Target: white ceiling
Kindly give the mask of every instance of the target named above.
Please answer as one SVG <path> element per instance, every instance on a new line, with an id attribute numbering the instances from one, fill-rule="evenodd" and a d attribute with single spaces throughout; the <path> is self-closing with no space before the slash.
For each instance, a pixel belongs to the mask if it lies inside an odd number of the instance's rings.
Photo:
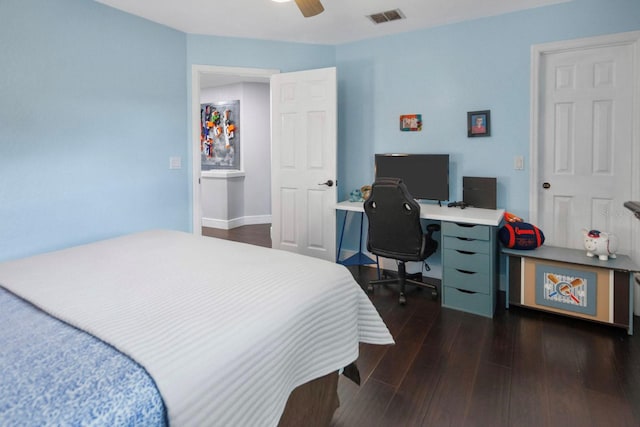
<path id="1" fill-rule="evenodd" d="M 190 34 L 212 35 L 333 45 L 469 20 L 564 2 L 573 0 L 321 0 L 326 11 L 314 17 L 304 18 L 293 1 L 288 3 L 277 3 L 268 0 L 95 0 L 104 4 Z M 384 12 L 399 8 L 407 19 L 375 25 L 365 16 L 375 13 Z"/>

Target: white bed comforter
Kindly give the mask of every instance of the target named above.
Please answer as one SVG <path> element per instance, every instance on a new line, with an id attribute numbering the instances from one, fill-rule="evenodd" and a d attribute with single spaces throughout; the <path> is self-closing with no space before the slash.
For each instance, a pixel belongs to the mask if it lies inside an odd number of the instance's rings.
<path id="1" fill-rule="evenodd" d="M 153 377 L 167 407 L 170 424 L 174 426 L 268 426 L 277 424 L 289 395 L 296 386 L 350 364 L 358 355 L 358 343 L 391 344 L 393 339 L 366 295 L 343 266 L 287 252 L 173 231 L 150 231 L 0 264 L 0 284 L 51 314 L 100 338 L 139 362 Z"/>

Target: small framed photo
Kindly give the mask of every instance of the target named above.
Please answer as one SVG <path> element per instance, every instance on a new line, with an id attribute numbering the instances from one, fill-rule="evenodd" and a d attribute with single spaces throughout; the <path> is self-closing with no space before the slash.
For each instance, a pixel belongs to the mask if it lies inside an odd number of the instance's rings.
<path id="1" fill-rule="evenodd" d="M 485 110 L 483 111 L 476 111 L 467 113 L 467 121 L 468 137 L 485 137 L 491 135 L 490 120 L 490 110 Z"/>
<path id="2" fill-rule="evenodd" d="M 422 131 L 422 114 L 409 114 L 407 115 L 400 115 L 400 131 Z"/>

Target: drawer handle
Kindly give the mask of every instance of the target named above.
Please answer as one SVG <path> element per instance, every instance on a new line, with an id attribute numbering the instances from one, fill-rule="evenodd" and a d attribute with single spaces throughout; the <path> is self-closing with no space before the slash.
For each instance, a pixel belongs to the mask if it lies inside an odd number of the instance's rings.
<path id="1" fill-rule="evenodd" d="M 467 241 L 473 241 L 477 239 L 469 238 L 461 237 L 457 237 L 458 240 Z"/>
<path id="2" fill-rule="evenodd" d="M 469 294 L 476 294 L 477 292 L 467 290 L 456 288 L 456 290 L 462 293 Z"/>
<path id="3" fill-rule="evenodd" d="M 455 270 L 461 273 L 466 274 L 472 275 L 470 274 L 476 274 L 476 272 L 464 270 L 458 269 Z"/>
<path id="4" fill-rule="evenodd" d="M 475 254 L 475 252 L 460 250 L 455 250 L 459 253 L 467 255 L 471 255 Z"/>
<path id="5" fill-rule="evenodd" d="M 470 228 L 475 227 L 475 224 L 458 223 L 455 224 L 458 225 L 460 227 Z"/>

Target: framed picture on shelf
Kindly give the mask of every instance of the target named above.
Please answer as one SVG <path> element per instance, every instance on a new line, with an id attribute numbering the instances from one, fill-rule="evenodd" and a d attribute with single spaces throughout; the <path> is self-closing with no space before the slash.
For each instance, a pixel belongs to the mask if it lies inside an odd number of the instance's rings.
<path id="1" fill-rule="evenodd" d="M 490 117 L 490 110 L 485 110 L 483 111 L 476 111 L 467 113 L 467 123 L 468 137 L 485 137 L 491 135 L 490 124 L 491 126 Z"/>

